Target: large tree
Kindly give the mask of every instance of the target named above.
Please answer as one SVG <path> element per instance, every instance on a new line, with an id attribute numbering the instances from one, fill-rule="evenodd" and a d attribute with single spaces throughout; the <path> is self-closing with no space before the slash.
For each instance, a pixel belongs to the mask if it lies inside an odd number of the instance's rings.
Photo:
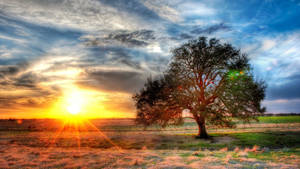
<path id="1" fill-rule="evenodd" d="M 200 37 L 199 39 L 190 41 L 177 48 L 172 51 L 172 59 L 166 72 L 156 80 L 150 79 L 145 83 L 145 87 L 133 97 L 137 108 L 137 122 L 146 126 L 153 124 L 161 124 L 163 127 L 169 124 L 180 124 L 183 122 L 182 117 L 182 111 L 186 109 L 192 114 L 192 118 L 197 122 L 199 129 L 198 138 L 207 138 L 206 123 L 219 126 L 230 127 L 234 127 L 234 118 L 246 122 L 255 119 L 259 114 L 264 112 L 265 108 L 261 107 L 261 102 L 264 98 L 265 85 L 263 81 L 258 81 L 254 79 L 247 56 L 231 45 L 226 43 L 221 43 L 216 39 L 210 39 L 209 41 L 204 37 Z"/>

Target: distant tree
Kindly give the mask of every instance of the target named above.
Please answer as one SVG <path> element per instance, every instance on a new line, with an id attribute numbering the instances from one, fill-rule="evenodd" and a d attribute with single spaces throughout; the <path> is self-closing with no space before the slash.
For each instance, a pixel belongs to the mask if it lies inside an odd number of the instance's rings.
<path id="1" fill-rule="evenodd" d="M 233 118 L 248 122 L 256 118 L 256 116 L 264 112 L 265 108 L 261 107 L 261 102 L 264 98 L 265 85 L 263 81 L 256 81 L 253 77 L 247 56 L 231 45 L 226 43 L 221 43 L 216 39 L 211 39 L 208 41 L 204 36 L 196 40 L 192 40 L 173 50 L 173 54 L 171 62 L 168 69 L 163 76 L 156 80 L 148 79 L 143 89 L 138 93 L 133 96 L 137 110 L 137 114 L 136 121 L 140 124 L 147 126 L 154 124 L 158 124 L 164 127 L 170 124 L 182 124 L 182 110 L 188 109 L 197 123 L 199 130 L 197 138 L 207 138 L 206 123 L 223 127 L 234 127 L 234 123 Z"/>

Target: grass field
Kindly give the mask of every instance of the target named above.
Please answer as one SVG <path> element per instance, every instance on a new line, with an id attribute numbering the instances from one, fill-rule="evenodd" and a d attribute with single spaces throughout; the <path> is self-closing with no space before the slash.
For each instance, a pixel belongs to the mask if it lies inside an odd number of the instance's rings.
<path id="1" fill-rule="evenodd" d="M 300 123 L 300 116 L 298 116 L 294 115 L 296 116 L 263 116 L 258 118 L 260 123 Z"/>
<path id="2" fill-rule="evenodd" d="M 132 119 L 104 119 L 85 121 L 81 121 L 80 123 L 68 124 L 60 120 L 40 119 L 42 120 L 0 120 L 0 168 L 173 168 L 292 168 L 300 168 L 300 116 L 280 116 L 276 117 L 260 117 L 260 122 L 253 122 L 253 124 L 239 124 L 235 129 L 221 129 L 209 126 L 208 131 L 212 138 L 204 140 L 195 139 L 194 136 L 197 132 L 195 123 L 188 118 L 185 125 L 176 127 L 172 126 L 165 129 L 161 129 L 157 127 L 151 127 L 146 130 L 141 126 L 136 126 Z"/>

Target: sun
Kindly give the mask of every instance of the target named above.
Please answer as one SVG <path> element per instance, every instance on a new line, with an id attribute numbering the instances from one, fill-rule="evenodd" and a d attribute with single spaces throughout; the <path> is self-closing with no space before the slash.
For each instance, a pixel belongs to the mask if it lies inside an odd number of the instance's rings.
<path id="1" fill-rule="evenodd" d="M 79 113 L 81 108 L 79 107 L 81 106 L 75 105 L 69 105 L 68 107 L 67 105 L 67 110 L 70 114 L 75 115 Z"/>
<path id="2" fill-rule="evenodd" d="M 105 92 L 90 89 L 82 88 L 72 85 L 67 85 L 62 87 L 62 93 L 45 114 L 46 117 L 60 119 L 68 121 L 73 120 L 82 121 L 82 120 L 98 118 L 108 118 L 123 117 L 127 117 L 123 113 L 119 111 L 119 108 L 114 109 L 110 108 L 110 102 L 108 102 L 110 94 Z M 117 97 L 121 99 L 129 98 L 132 96 L 118 92 Z"/>
<path id="3" fill-rule="evenodd" d="M 77 115 L 82 111 L 82 107 L 84 103 L 84 101 L 83 97 L 80 92 L 73 92 L 71 93 L 67 96 L 66 109 L 69 114 L 73 115 Z"/>

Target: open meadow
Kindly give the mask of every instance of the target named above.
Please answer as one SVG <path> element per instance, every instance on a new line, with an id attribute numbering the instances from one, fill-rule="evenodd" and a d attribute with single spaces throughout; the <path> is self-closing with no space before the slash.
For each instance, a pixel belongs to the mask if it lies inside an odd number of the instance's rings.
<path id="1" fill-rule="evenodd" d="M 261 122 L 255 122 L 251 124 L 238 124 L 237 128 L 231 129 L 220 129 L 209 127 L 208 131 L 212 138 L 205 140 L 197 139 L 193 138 L 197 131 L 197 125 L 187 118 L 185 125 L 176 127 L 168 127 L 164 130 L 157 127 L 151 127 L 146 130 L 141 126 L 136 126 L 133 119 L 100 119 L 68 122 L 60 120 L 43 119 L 29 120 L 0 120 L 0 168 L 300 168 L 300 116 L 281 116 L 279 117 L 260 117 Z"/>

